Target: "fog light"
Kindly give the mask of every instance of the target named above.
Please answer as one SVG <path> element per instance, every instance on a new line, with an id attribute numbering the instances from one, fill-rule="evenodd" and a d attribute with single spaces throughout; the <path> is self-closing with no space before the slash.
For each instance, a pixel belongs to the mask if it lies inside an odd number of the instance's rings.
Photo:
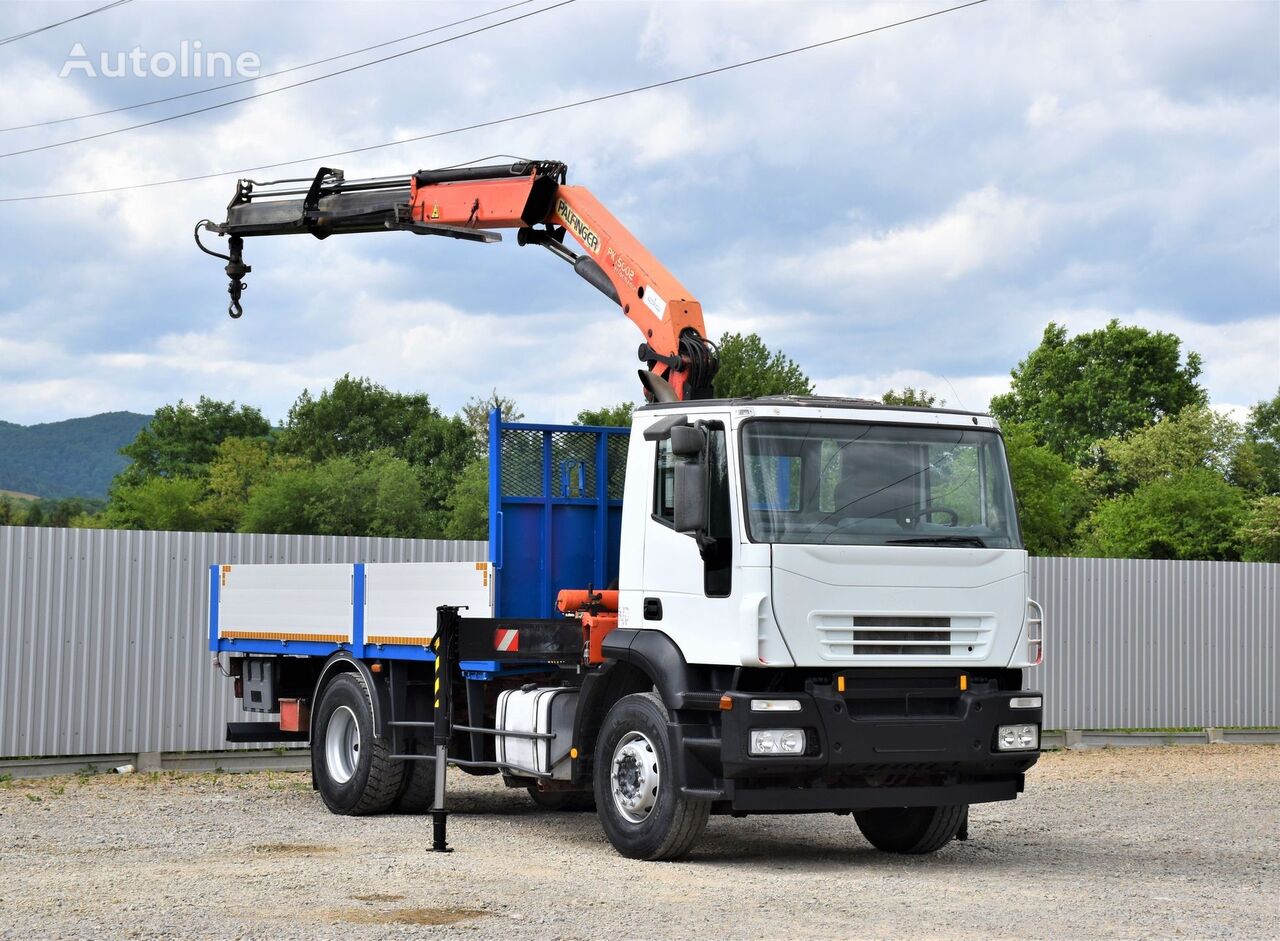
<path id="1" fill-rule="evenodd" d="M 777 730 L 752 730 L 750 734 L 750 755 L 795 755 L 804 753 L 806 741 L 804 731 L 799 729 L 781 729 Z"/>
<path id="2" fill-rule="evenodd" d="M 1042 697 L 1038 696 L 1028 696 L 1024 697 L 1014 697 L 1009 700 L 1009 704 L 1010 708 L 1019 709 L 1037 709 L 1042 707 Z"/>
<path id="3" fill-rule="evenodd" d="M 1034 724 L 999 725 L 997 732 L 997 748 L 1002 751 L 1038 749 L 1039 744 L 1038 727 Z"/>
<path id="4" fill-rule="evenodd" d="M 751 712 L 801 712 L 801 704 L 798 700 L 780 699 L 752 699 L 751 704 Z"/>

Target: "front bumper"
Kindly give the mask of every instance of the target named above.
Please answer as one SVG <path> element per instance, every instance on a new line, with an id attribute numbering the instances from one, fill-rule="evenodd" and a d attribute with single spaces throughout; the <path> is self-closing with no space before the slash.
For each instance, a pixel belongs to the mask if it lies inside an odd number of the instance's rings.
<path id="1" fill-rule="evenodd" d="M 846 810 L 890 806 L 933 806 L 1013 799 L 1022 789 L 1024 772 L 1037 762 L 1038 750 L 998 751 L 995 732 L 1000 725 L 1020 723 L 1042 725 L 1042 709 L 1012 708 L 1012 698 L 1040 694 L 1019 690 L 997 689 L 994 683 L 965 690 L 896 685 L 892 691 L 862 687 L 844 694 L 833 684 L 809 684 L 804 693 L 769 693 L 770 698 L 796 699 L 801 705 L 800 712 L 768 713 L 751 712 L 750 699 L 765 697 L 760 693 L 730 693 L 731 707 L 721 713 L 720 773 L 733 810 L 740 812 Z M 800 728 L 806 732 L 805 754 L 753 756 L 748 749 L 752 729 Z"/>

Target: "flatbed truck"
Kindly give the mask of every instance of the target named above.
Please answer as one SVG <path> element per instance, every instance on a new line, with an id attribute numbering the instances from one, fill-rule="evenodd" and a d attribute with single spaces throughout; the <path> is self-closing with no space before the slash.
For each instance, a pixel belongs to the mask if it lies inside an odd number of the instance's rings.
<path id="1" fill-rule="evenodd" d="M 647 860 L 677 859 L 691 851 L 711 814 L 849 814 L 871 844 L 890 853 L 928 853 L 967 835 L 969 804 L 1015 799 L 1038 755 L 1043 695 L 1024 688 L 1024 672 L 1044 656 L 1044 614 L 1027 593 L 1027 565 L 999 425 L 986 414 L 827 397 L 711 398 L 716 359 L 697 302 L 587 191 L 564 185 L 564 164 L 524 161 L 509 166 L 420 171 L 408 180 L 349 181 L 328 167 L 296 188 L 240 182 L 224 223 L 197 226 L 227 236 L 232 315 L 239 316 L 245 236 L 402 230 L 479 241 L 498 239 L 483 226 L 519 228 L 521 244 L 542 245 L 613 300 L 646 335 L 639 351 L 646 399 L 628 429 L 509 423 L 493 412 L 489 430 L 489 560 L 477 563 L 213 566 L 210 572 L 209 644 L 245 709 L 263 718 L 229 725 L 229 741 L 309 741 L 314 785 L 326 806 L 337 815 L 433 810 L 442 849 L 445 767 L 498 776 L 545 807 L 594 807 L 609 841 L 622 855 Z M 579 255 L 563 245 L 568 234 L 584 248 Z"/>
<path id="2" fill-rule="evenodd" d="M 439 606 L 461 608 L 451 675 L 454 730 L 447 752 L 466 772 L 500 774 L 543 806 L 594 805 L 610 842 L 624 855 L 647 859 L 679 858 L 692 848 L 710 814 L 849 813 L 873 845 L 891 852 L 927 853 L 966 833 L 968 804 L 1015 798 L 1038 755 L 1042 695 L 1023 688 L 1023 671 L 1042 657 L 1041 614 L 1026 592 L 1027 555 L 1020 545 L 1000 435 L 992 419 L 980 415 L 816 397 L 654 404 L 638 410 L 630 430 L 492 423 L 489 562 L 214 566 L 210 574 L 210 646 L 228 659 L 244 709 L 280 717 L 231 727 L 230 738 L 242 741 L 310 740 L 314 783 L 329 810 L 344 815 L 427 809 L 434 799 L 431 723 L 436 676 L 433 647 Z"/>

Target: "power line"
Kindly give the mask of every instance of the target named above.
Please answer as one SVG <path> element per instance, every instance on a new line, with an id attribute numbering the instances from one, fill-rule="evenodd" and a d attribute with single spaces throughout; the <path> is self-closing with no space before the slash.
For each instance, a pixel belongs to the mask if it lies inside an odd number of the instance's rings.
<path id="1" fill-rule="evenodd" d="M 11 127 L 0 128 L 0 133 L 55 125 L 123 112 L 157 104 L 179 100 L 249 83 L 256 82 L 346 58 L 457 26 L 534 2 L 534 0 L 519 0 L 514 3 L 436 27 L 354 50 L 268 73 L 211 86 L 180 94 L 150 100 L 101 111 Z"/>
<path id="2" fill-rule="evenodd" d="M 568 5 L 576 0 L 561 0 L 549 6 L 420 46 L 280 87 L 153 120 L 67 140 L 17 150 L 0 154 L 0 159 L 44 151 L 87 141 L 98 139 L 165 123 L 182 118 L 217 110 L 237 104 L 275 94 L 366 68 L 442 45 Z"/>
<path id="3" fill-rule="evenodd" d="M 453 135 L 567 110 L 690 81 L 790 56 L 976 6 L 988 0 L 970 0 L 966 3 L 861 31 L 743 61 L 620 91 L 505 117 L 403 139 L 285 161 L 184 177 L 88 190 L 14 197 L 0 197 L 0 204 L 105 194 L 199 181 L 227 176 L 240 176 L 248 173 L 362 153 Z"/>
<path id="4" fill-rule="evenodd" d="M 5 45 L 83 18 L 104 12 L 132 1 L 130 0 L 113 0 L 113 1 L 79 15 L 5 38 L 0 40 L 0 46 Z"/>

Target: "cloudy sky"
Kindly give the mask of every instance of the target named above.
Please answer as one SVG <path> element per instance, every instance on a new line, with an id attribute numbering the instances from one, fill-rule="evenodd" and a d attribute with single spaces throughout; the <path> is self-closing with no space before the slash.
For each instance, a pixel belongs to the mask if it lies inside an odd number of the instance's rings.
<path id="1" fill-rule="evenodd" d="M 1274 394 L 1280 377 L 1280 3 L 1036 3 L 992 2 L 762 65 L 566 112 L 332 160 L 351 177 L 406 173 L 499 153 L 563 160 L 702 301 L 711 334 L 753 330 L 800 362 L 824 394 L 877 395 L 891 386 L 925 385 L 955 405 L 982 409 L 1052 319 L 1081 331 L 1113 319 L 1174 332 L 1205 358 L 1204 381 L 1216 406 L 1238 408 Z M 302 387 L 320 388 L 348 370 L 401 390 L 423 390 L 449 411 L 493 387 L 516 398 L 530 419 L 567 421 L 582 407 L 637 398 L 634 326 L 564 266 L 540 250 L 388 235 L 249 241 L 245 318 L 229 320 L 221 264 L 195 250 L 190 231 L 200 217 L 219 218 L 235 186 L 230 177 L 75 199 L 0 203 L 0 419 L 31 423 L 118 409 L 141 411 L 202 394 L 254 403 L 278 421 Z M 881 25 L 944 7 L 948 3 L 631 3 L 582 0 L 380 65 L 252 101 L 83 143 L 0 159 L 0 198 L 109 187 L 292 160 L 450 129 L 649 83 Z M 270 72 L 396 38 L 509 4 L 134 2 L 0 47 L 0 127 L 31 124 L 209 87 L 208 78 L 88 76 L 82 67 L 58 77 L 76 42 L 97 67 L 100 53 L 179 51 L 182 40 L 233 55 L 252 52 Z M 281 85 L 552 5 L 537 0 L 474 23 L 237 89 L 87 120 L 0 133 L 2 153 L 119 128 Z M 92 0 L 0 6 L 0 37 L 92 9 Z M 255 178 L 308 175 L 319 163 L 310 159 Z"/>

